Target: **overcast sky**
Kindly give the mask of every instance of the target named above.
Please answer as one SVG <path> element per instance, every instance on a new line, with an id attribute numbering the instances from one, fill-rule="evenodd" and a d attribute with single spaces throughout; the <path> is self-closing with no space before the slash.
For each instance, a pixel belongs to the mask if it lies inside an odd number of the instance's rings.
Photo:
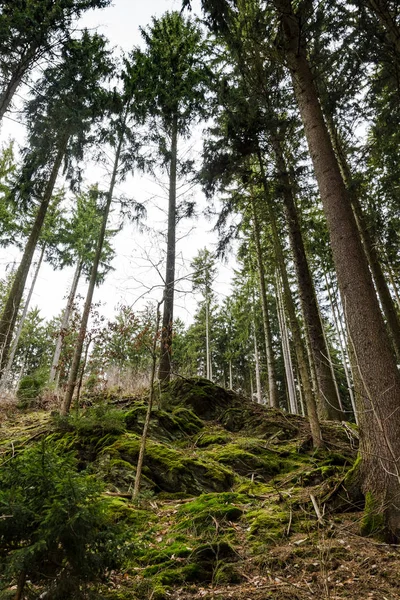
<path id="1" fill-rule="evenodd" d="M 139 309 L 146 302 L 160 299 L 162 283 L 160 276 L 164 274 L 164 266 L 159 263 L 165 249 L 162 233 L 165 229 L 167 197 L 167 190 L 154 183 L 149 176 L 135 177 L 118 186 L 117 193 L 123 193 L 145 203 L 149 215 L 146 225 L 151 229 L 146 233 L 139 232 L 137 227 L 127 226 L 115 241 L 117 256 L 113 264 L 115 271 L 107 276 L 106 282 L 96 291 L 94 301 L 102 303 L 101 312 L 111 317 L 118 303 L 134 304 Z M 79 23 L 79 27 L 95 28 L 109 39 L 112 46 L 128 51 L 134 46 L 141 43 L 139 27 L 150 25 L 152 16 L 160 17 L 167 10 L 180 10 L 182 0 L 115 0 L 107 9 L 87 12 Z M 62 272 L 54 272 L 50 266 L 44 265 L 41 271 L 32 303 L 42 309 L 43 316 L 50 318 L 62 311 L 72 278 L 73 269 L 66 269 Z M 188 265 L 199 249 L 205 246 L 212 250 L 215 246 L 216 236 L 210 230 L 214 224 L 200 217 L 193 222 L 186 221 L 178 228 L 177 269 L 178 277 L 183 277 L 190 269 Z M 190 281 L 183 281 L 180 287 L 190 293 L 178 293 L 176 300 L 176 315 L 190 322 L 196 303 L 191 292 Z M 18 120 L 18 115 L 11 113 L 5 121 L 0 132 L 0 139 L 3 144 L 8 138 L 15 138 L 21 144 L 23 139 L 23 127 L 18 126 L 12 119 Z M 231 268 L 220 264 L 220 274 L 216 283 L 216 290 L 221 299 L 229 292 L 228 282 L 230 278 Z M 86 174 L 87 183 L 98 181 L 103 185 L 107 185 L 107 174 L 92 167 Z M 18 258 L 14 252 L 2 250 L 0 265 L 1 272 L 14 259 Z M 206 203 L 199 189 L 194 194 L 200 215 L 204 210 Z M 201 149 L 201 127 L 197 127 L 195 139 L 191 141 L 195 153 Z M 194 13 L 199 11 L 199 0 L 194 0 L 193 5 Z M 79 293 L 86 295 L 86 285 L 80 284 Z M 156 266 L 161 270 L 158 276 Z"/>

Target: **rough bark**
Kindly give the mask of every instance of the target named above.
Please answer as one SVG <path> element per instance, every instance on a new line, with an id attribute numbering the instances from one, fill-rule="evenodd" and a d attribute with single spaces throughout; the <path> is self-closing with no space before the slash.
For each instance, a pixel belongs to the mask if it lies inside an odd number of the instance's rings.
<path id="1" fill-rule="evenodd" d="M 60 146 L 46 187 L 30 234 L 17 272 L 0 320 L 0 350 L 1 354 L 0 369 L 0 380 L 7 362 L 9 350 L 14 329 L 26 282 L 33 257 L 51 199 L 55 184 L 65 151 L 67 141 L 65 140 Z"/>
<path id="2" fill-rule="evenodd" d="M 106 205 L 104 209 L 102 224 L 97 242 L 96 251 L 91 270 L 89 284 L 87 293 L 79 332 L 75 347 L 64 399 L 61 409 L 62 415 L 68 415 L 77 381 L 82 353 L 92 302 L 94 292 L 104 243 L 108 218 L 112 201 L 114 189 L 116 181 L 123 141 L 123 135 L 121 133 L 116 151 L 109 189 L 107 195 Z"/>
<path id="3" fill-rule="evenodd" d="M 321 108 L 311 70 L 307 60 L 306 49 L 302 42 L 298 17 L 293 14 L 290 0 L 274 0 L 274 4 L 280 14 L 283 34 L 284 50 L 304 128 L 327 221 L 333 255 L 351 343 L 360 379 L 363 385 L 362 404 L 359 411 L 361 438 L 363 491 L 376 511 L 384 515 L 386 525 L 393 537 L 400 537 L 400 510 L 399 506 L 400 484 L 400 440 L 398 433 L 400 398 L 400 378 L 390 340 L 379 306 L 372 279 L 355 220 Z"/>
<path id="4" fill-rule="evenodd" d="M 346 185 L 356 221 L 366 255 L 371 271 L 379 298 L 383 313 L 385 317 L 397 358 L 400 364 L 400 319 L 394 302 L 385 278 L 378 253 L 367 224 L 353 180 L 350 168 L 337 131 L 332 119 L 328 117 L 327 120 L 334 148 L 342 174 L 343 179 Z"/>
<path id="5" fill-rule="evenodd" d="M 168 227 L 167 238 L 167 251 L 166 272 L 164 292 L 164 305 L 161 336 L 161 351 L 159 367 L 159 379 L 163 382 L 169 382 L 171 373 L 171 363 L 173 324 L 174 294 L 175 272 L 176 236 L 176 191 L 177 167 L 178 118 L 176 114 L 173 119 L 171 133 L 171 159 L 170 164 L 169 187 Z"/>
<path id="6" fill-rule="evenodd" d="M 276 376 L 275 363 L 272 345 L 272 339 L 268 306 L 265 279 L 265 271 L 262 257 L 262 253 L 260 239 L 260 226 L 254 200 L 252 198 L 251 204 L 253 223 L 253 234 L 256 250 L 257 262 L 259 278 L 260 296 L 262 310 L 264 335 L 267 361 L 268 383 L 269 403 L 270 407 L 279 408 L 278 391 L 276 381 Z"/>
<path id="7" fill-rule="evenodd" d="M 75 271 L 73 280 L 66 307 L 63 315 L 60 332 L 58 336 L 52 362 L 49 379 L 49 384 L 54 383 L 58 379 L 59 371 L 59 362 L 61 354 L 63 340 L 67 329 L 77 289 L 82 268 L 82 261 L 79 260 Z"/>

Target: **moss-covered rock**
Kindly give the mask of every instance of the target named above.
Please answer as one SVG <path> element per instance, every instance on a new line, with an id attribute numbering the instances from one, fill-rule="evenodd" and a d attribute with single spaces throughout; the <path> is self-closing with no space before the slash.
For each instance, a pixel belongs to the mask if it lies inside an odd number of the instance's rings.
<path id="1" fill-rule="evenodd" d="M 232 471 L 210 460 L 206 461 L 190 456 L 183 452 L 161 443 L 149 439 L 146 444 L 143 473 L 153 481 L 158 490 L 175 493 L 182 492 L 189 494 L 196 494 L 206 491 L 224 491 L 230 489 L 234 479 Z M 119 458 L 131 464 L 136 466 L 140 445 L 140 439 L 132 434 L 126 434 L 121 437 L 111 446 L 104 450 L 111 456 Z"/>
<path id="2" fill-rule="evenodd" d="M 261 449 L 256 442 L 253 447 L 249 444 L 249 450 L 243 449 L 243 443 L 230 443 L 222 447 L 215 447 L 204 452 L 204 454 L 208 457 L 224 465 L 230 466 L 237 473 L 244 476 L 252 476 L 257 475 L 257 477 L 265 481 L 269 480 L 272 476 L 278 473 L 284 469 L 284 465 L 277 455 L 265 448 Z"/>
<path id="3" fill-rule="evenodd" d="M 189 532 L 193 532 L 196 536 L 201 536 L 210 529 L 215 532 L 217 526 L 220 530 L 229 525 L 229 522 L 233 522 L 239 520 L 243 513 L 242 504 L 247 501 L 247 496 L 240 494 L 227 492 L 218 494 L 203 494 L 191 502 L 181 506 L 178 510 L 178 516 L 179 522 L 177 526 L 178 531 L 184 530 Z"/>

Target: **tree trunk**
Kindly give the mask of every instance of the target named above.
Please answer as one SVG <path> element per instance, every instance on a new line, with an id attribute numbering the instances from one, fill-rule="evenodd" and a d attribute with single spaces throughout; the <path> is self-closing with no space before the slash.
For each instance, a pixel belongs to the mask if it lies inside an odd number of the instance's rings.
<path id="1" fill-rule="evenodd" d="M 355 190 L 351 171 L 340 139 L 332 118 L 328 115 L 327 119 L 334 149 L 338 160 L 344 182 L 347 188 L 349 198 L 351 202 L 357 225 L 361 238 L 366 256 L 371 270 L 375 285 L 393 344 L 394 349 L 397 357 L 397 360 L 400 364 L 400 320 L 392 297 L 384 275 L 380 260 L 363 212 L 356 189 Z"/>
<path id="2" fill-rule="evenodd" d="M 263 325 L 267 360 L 268 382 L 269 406 L 275 408 L 279 407 L 278 391 L 277 387 L 276 378 L 275 362 L 272 345 L 272 339 L 268 306 L 265 279 L 265 274 L 260 239 L 260 226 L 253 197 L 251 203 L 253 222 L 253 234 L 256 250 L 259 279 L 260 295 L 263 319 Z"/>
<path id="3" fill-rule="evenodd" d="M 297 406 L 296 393 L 293 368 L 290 349 L 289 335 L 288 334 L 286 317 L 282 294 L 280 277 L 277 270 L 276 275 L 276 283 L 277 301 L 278 317 L 281 335 L 284 362 L 290 412 L 296 415 L 298 411 Z"/>
<path id="4" fill-rule="evenodd" d="M 82 268 L 82 260 L 79 260 L 75 271 L 73 280 L 66 307 L 63 315 L 60 332 L 58 336 L 51 367 L 49 379 L 49 384 L 51 384 L 58 380 L 59 372 L 59 361 L 60 359 L 63 341 L 68 325 L 77 289 Z"/>
<path id="5" fill-rule="evenodd" d="M 108 192 L 106 205 L 104 211 L 102 223 L 90 276 L 89 284 L 87 293 L 79 332 L 75 347 L 64 399 L 61 409 L 61 413 L 66 416 L 69 412 L 77 380 L 81 358 L 92 302 L 105 237 L 108 218 L 112 201 L 114 189 L 116 182 L 118 169 L 123 141 L 123 134 L 121 133 L 116 151 L 112 175 Z"/>
<path id="6" fill-rule="evenodd" d="M 229 384 L 231 391 L 233 388 L 233 378 L 232 365 L 232 361 L 230 358 L 229 363 Z"/>
<path id="7" fill-rule="evenodd" d="M 324 271 L 326 286 L 331 307 L 331 311 L 333 316 L 341 353 L 343 366 L 345 374 L 348 390 L 355 421 L 358 425 L 358 417 L 353 390 L 353 386 L 348 357 L 346 351 L 346 341 L 344 328 L 341 321 L 341 317 L 336 300 L 333 296 L 330 289 L 332 286 L 328 279 L 327 275 Z"/>
<path id="8" fill-rule="evenodd" d="M 10 351 L 6 367 L 5 367 L 0 384 L 0 390 L 6 389 L 10 376 L 12 366 L 25 320 L 36 283 L 43 259 L 46 247 L 46 244 L 43 244 L 42 248 L 29 291 L 24 307 Z"/>
<path id="9" fill-rule="evenodd" d="M 294 261 L 304 323 L 315 367 L 318 389 L 318 399 L 317 403 L 320 419 L 342 420 L 343 416 L 341 412 L 335 386 L 330 367 L 329 353 L 325 341 L 323 326 L 320 316 L 316 295 L 305 250 L 296 208 L 282 148 L 277 138 L 272 135 L 272 140 L 278 172 L 282 186 L 282 196 L 284 204 L 284 209 L 289 232 L 289 238 Z M 263 162 L 260 151 L 259 160 L 264 186 L 267 186 Z"/>
<path id="10" fill-rule="evenodd" d="M 262 405 L 262 389 L 261 382 L 260 365 L 259 354 L 257 345 L 256 330 L 256 326 L 254 318 L 253 321 L 253 332 L 254 350 L 255 364 L 256 382 L 256 386 L 257 402 Z"/>
<path id="11" fill-rule="evenodd" d="M 284 298 L 284 304 L 286 308 L 292 333 L 298 369 L 300 374 L 301 385 L 303 389 L 309 423 L 314 447 L 320 447 L 323 445 L 322 438 L 322 434 L 319 422 L 316 402 L 312 387 L 312 374 L 310 375 L 307 365 L 306 353 L 303 342 L 290 287 L 281 242 L 278 233 L 275 216 L 270 204 L 269 198 L 265 195 L 268 208 L 269 220 L 271 226 L 276 259 L 279 269 L 282 281 Z M 312 367 L 310 363 L 310 372 Z"/>
<path id="12" fill-rule="evenodd" d="M 363 385 L 362 404 L 359 411 L 361 439 L 363 489 L 367 498 L 368 510 L 384 515 L 388 530 L 397 539 L 400 535 L 400 510 L 398 500 L 400 492 L 400 439 L 398 435 L 400 396 L 400 377 L 388 334 L 381 313 L 368 265 L 347 193 L 320 105 L 312 73 L 306 57 L 306 49 L 302 43 L 298 17 L 293 14 L 290 0 L 273 0 L 280 14 L 284 37 L 285 54 L 292 78 L 293 86 L 300 111 L 326 217 L 341 296 L 358 373 Z"/>
<path id="13" fill-rule="evenodd" d="M 173 324 L 174 293 L 175 273 L 176 233 L 176 191 L 177 169 L 178 116 L 174 114 L 171 133 L 171 154 L 169 184 L 168 232 L 167 241 L 167 249 L 166 272 L 164 295 L 164 305 L 161 336 L 161 351 L 159 367 L 159 378 L 161 382 L 169 382 L 171 373 L 171 363 Z"/>
<path id="14" fill-rule="evenodd" d="M 212 381 L 211 363 L 210 348 L 209 322 L 209 300 L 207 290 L 206 291 L 205 303 L 206 323 L 206 378 L 211 381 Z"/>
<path id="15" fill-rule="evenodd" d="M 25 52 L 27 53 L 21 55 L 18 65 L 15 68 L 0 97 L 0 124 L 11 103 L 13 97 L 16 91 L 21 84 L 24 76 L 27 72 L 35 56 L 36 48 L 31 47 Z"/>
<path id="16" fill-rule="evenodd" d="M 27 575 L 25 570 L 22 570 L 18 578 L 17 584 L 17 588 L 16 593 L 14 597 L 14 600 L 22 600 L 23 598 L 23 594 L 25 586 Z"/>
<path id="17" fill-rule="evenodd" d="M 67 140 L 64 140 L 59 149 L 41 202 L 18 269 L 0 320 L 0 350 L 1 354 L 0 369 L 0 379 L 1 379 L 7 360 L 12 337 L 28 274 L 36 247 L 42 228 L 53 192 L 57 177 L 65 152 Z"/>
<path id="18" fill-rule="evenodd" d="M 132 497 L 133 499 L 137 499 L 140 490 L 141 476 L 146 444 L 147 437 L 150 421 L 153 403 L 154 393 L 154 382 L 155 378 L 157 354 L 156 353 L 159 328 L 161 315 L 160 314 L 160 306 L 164 300 L 163 300 L 157 304 L 156 321 L 156 326 L 153 340 L 152 355 L 152 365 L 150 383 L 150 387 L 149 400 L 141 440 L 141 442 L 136 471 L 135 482 Z"/>
<path id="19" fill-rule="evenodd" d="M 80 370 L 79 379 L 77 387 L 76 400 L 76 406 L 77 412 L 79 409 L 79 404 L 81 388 L 82 388 L 83 379 L 87 363 L 89 351 L 90 346 L 92 341 L 92 337 L 89 337 L 88 341 L 87 341 L 83 359 Z"/>

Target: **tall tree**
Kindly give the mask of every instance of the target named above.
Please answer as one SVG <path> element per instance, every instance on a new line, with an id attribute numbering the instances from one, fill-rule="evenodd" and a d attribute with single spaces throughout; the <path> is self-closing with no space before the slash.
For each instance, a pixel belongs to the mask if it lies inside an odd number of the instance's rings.
<path id="1" fill-rule="evenodd" d="M 9 107 L 15 93 L 26 75 L 40 59 L 51 54 L 53 58 L 60 45 L 68 40 L 71 33 L 73 21 L 85 11 L 92 8 L 102 8 L 110 4 L 110 0 L 2 0 L 0 16 L 0 71 L 1 75 L 0 94 L 0 122 Z"/>
<path id="2" fill-rule="evenodd" d="M 302 120 L 328 224 L 330 238 L 340 290 L 345 310 L 350 338 L 363 386 L 363 403 L 359 415 L 363 434 L 362 441 L 362 465 L 363 489 L 369 499 L 369 509 L 378 511 L 385 515 L 386 523 L 393 536 L 400 536 L 400 511 L 398 507 L 400 463 L 400 443 L 392 417 L 397 411 L 400 400 L 400 378 L 389 337 L 384 324 L 365 255 L 346 189 L 322 112 L 311 68 L 307 58 L 307 48 L 304 29 L 300 29 L 300 18 L 307 21 L 307 15 L 296 11 L 289 0 L 273 0 L 281 26 L 280 42 L 283 55 L 291 75 L 293 86 Z"/>
<path id="3" fill-rule="evenodd" d="M 64 47 L 62 64 L 47 69 L 37 87 L 37 96 L 27 105 L 28 133 L 28 146 L 15 188 L 15 194 L 22 210 L 36 206 L 30 232 L 21 261 L 8 299 L 0 319 L 0 349 L 1 355 L 0 374 L 6 363 L 17 314 L 32 259 L 50 203 L 58 174 L 64 160 L 66 175 L 73 184 L 79 179 L 80 170 L 73 168 L 82 161 L 85 146 L 91 141 L 90 130 L 95 119 L 99 118 L 104 101 L 104 91 L 100 84 L 110 72 L 110 65 L 104 39 L 96 34 L 92 37 L 86 30 L 79 39 L 72 40 Z"/>
<path id="4" fill-rule="evenodd" d="M 135 127 L 138 123 L 140 107 L 135 103 L 141 71 L 141 63 L 139 53 L 135 51 L 124 62 L 124 68 L 120 74 L 123 83 L 121 91 L 114 90 L 109 99 L 110 118 L 102 133 L 102 142 L 112 148 L 113 154 L 112 164 L 108 189 L 102 194 L 104 201 L 101 225 L 97 240 L 93 261 L 91 266 L 89 282 L 78 336 L 75 347 L 65 395 L 61 409 L 63 414 L 68 414 L 77 382 L 83 347 L 96 283 L 107 231 L 107 225 L 111 209 L 117 182 L 123 180 L 127 173 L 131 172 L 134 166 L 138 164 L 138 151 L 140 144 Z M 143 214 L 143 207 L 132 200 L 132 213 L 136 208 L 137 214 Z"/>
<path id="5" fill-rule="evenodd" d="M 217 272 L 215 262 L 215 257 L 207 248 L 201 249 L 191 263 L 191 267 L 193 270 L 192 282 L 193 286 L 193 291 L 198 291 L 202 294 L 205 312 L 205 330 L 206 352 L 206 378 L 211 380 L 213 379 L 212 370 L 211 337 L 211 331 L 210 318 L 211 304 L 214 298 L 213 285 Z"/>
<path id="6" fill-rule="evenodd" d="M 187 165 L 180 164 L 178 153 L 178 136 L 185 138 L 190 135 L 190 127 L 198 117 L 205 114 L 206 105 L 206 86 L 208 79 L 208 71 L 205 65 L 205 49 L 200 28 L 193 21 L 186 19 L 178 12 L 168 12 L 160 19 L 153 19 L 152 26 L 141 32 L 146 43 L 144 76 L 147 83 L 147 108 L 155 130 L 154 139 L 158 143 L 160 158 L 169 175 L 168 225 L 167 236 L 167 252 L 161 342 L 161 354 L 159 368 L 159 377 L 161 381 L 168 381 L 170 377 L 173 322 L 176 239 L 177 205 L 176 190 L 178 173 Z"/>

